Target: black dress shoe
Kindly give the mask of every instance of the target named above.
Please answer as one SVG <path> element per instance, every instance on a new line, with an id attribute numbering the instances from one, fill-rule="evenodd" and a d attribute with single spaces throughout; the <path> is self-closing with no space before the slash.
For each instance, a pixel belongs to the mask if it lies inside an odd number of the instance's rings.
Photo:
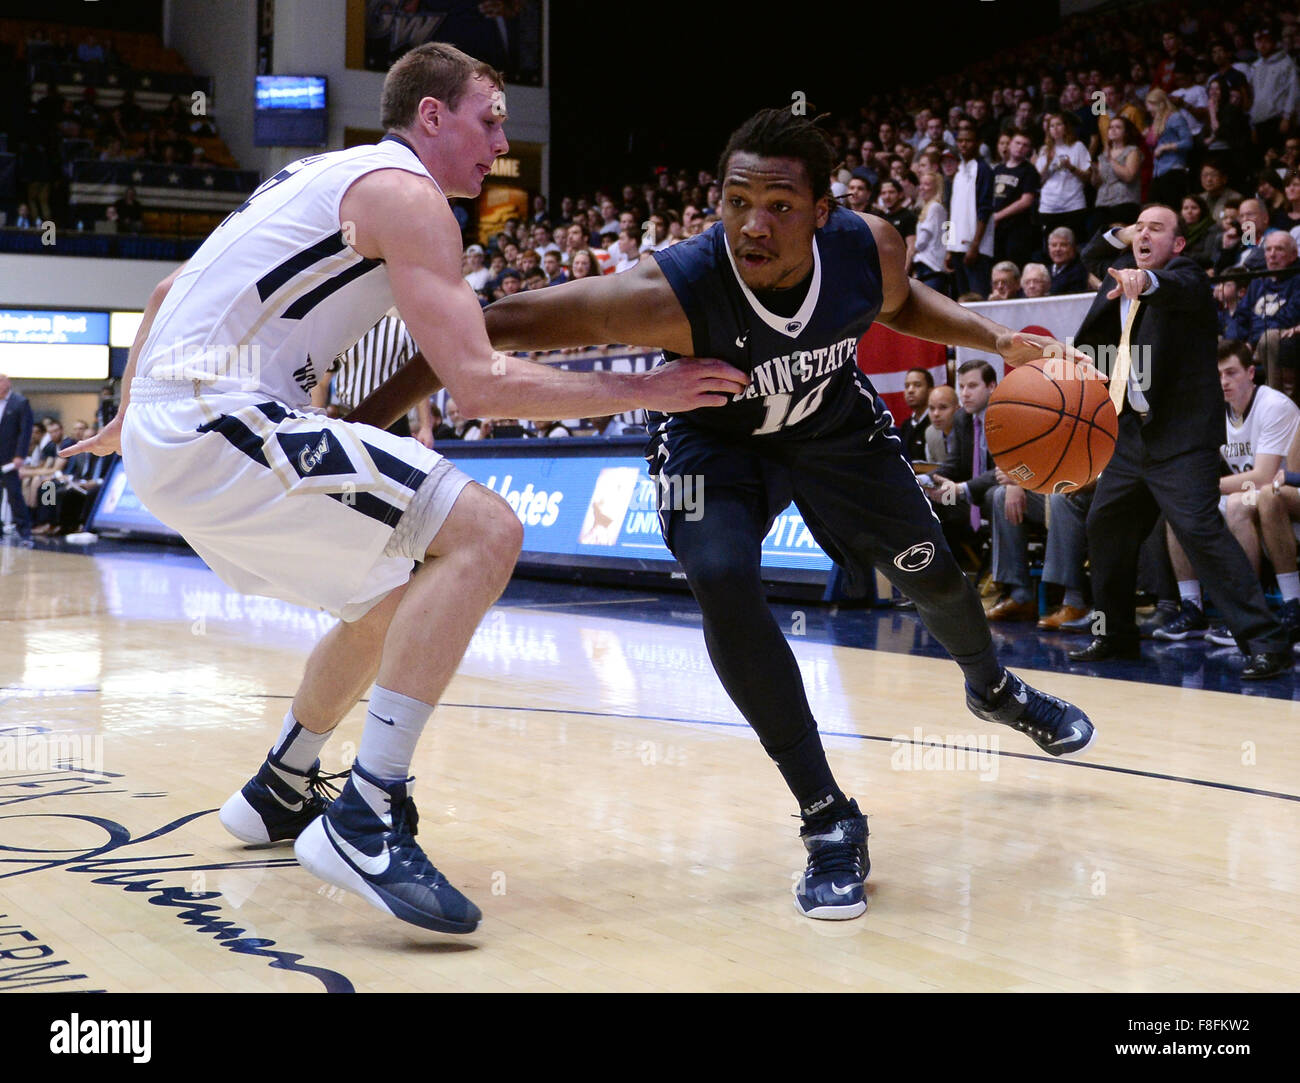
<path id="1" fill-rule="evenodd" d="M 1289 673 L 1293 667 L 1293 659 L 1288 652 L 1263 652 L 1250 655 L 1240 675 L 1243 680 L 1259 680 L 1272 678 Z"/>
<path id="2" fill-rule="evenodd" d="M 1077 662 L 1096 662 L 1114 659 L 1133 660 L 1140 660 L 1140 644 L 1118 640 L 1112 637 L 1099 636 L 1093 638 L 1087 647 L 1068 653 L 1068 659 Z"/>

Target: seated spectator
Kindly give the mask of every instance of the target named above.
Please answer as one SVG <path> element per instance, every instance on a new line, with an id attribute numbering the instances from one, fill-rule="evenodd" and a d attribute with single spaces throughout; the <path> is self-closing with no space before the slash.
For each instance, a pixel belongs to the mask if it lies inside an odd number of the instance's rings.
<path id="1" fill-rule="evenodd" d="M 466 272 L 463 277 L 470 285 L 476 291 L 484 288 L 492 277 L 492 271 L 485 266 L 485 256 L 483 248 L 477 244 L 472 244 L 466 250 Z"/>
<path id="2" fill-rule="evenodd" d="M 616 244 L 610 251 L 611 257 L 614 261 L 614 273 L 620 273 L 630 269 L 638 264 L 640 252 L 640 233 L 633 227 L 622 227 Z"/>
<path id="3" fill-rule="evenodd" d="M 1239 218 L 1242 229 L 1238 255 L 1235 261 L 1221 270 L 1227 271 L 1239 268 L 1250 271 L 1265 269 L 1266 263 L 1263 241 L 1270 231 L 1267 213 L 1262 204 L 1257 199 L 1249 198 L 1240 203 Z"/>
<path id="4" fill-rule="evenodd" d="M 1184 227 L 1186 242 L 1182 255 L 1191 259 L 1204 268 L 1213 266 L 1216 243 L 1214 220 L 1205 201 L 1198 195 L 1188 195 L 1183 198 L 1180 214 Z"/>
<path id="5" fill-rule="evenodd" d="M 1087 612 L 1083 598 L 1086 544 L 1086 511 L 1091 497 L 1085 497 L 1081 512 L 1064 514 L 1069 496 L 1065 494 L 1044 495 L 1025 490 L 999 469 L 995 469 L 997 484 L 992 490 L 993 581 L 998 585 L 999 594 L 986 612 L 989 621 L 1035 620 L 1039 617 L 1035 587 L 1028 567 L 1028 540 L 1025 528 L 1027 523 L 1048 528 L 1049 551 L 1054 559 L 1043 564 L 1042 583 L 1064 587 L 1064 599 L 1061 606 L 1039 623 L 1043 629 L 1056 630 L 1063 623 L 1083 617 Z"/>
<path id="6" fill-rule="evenodd" d="M 1216 251 L 1212 272 L 1212 276 L 1218 276 L 1223 271 L 1232 266 L 1239 260 L 1243 253 L 1241 249 L 1241 223 L 1235 218 L 1227 218 L 1222 221 L 1219 235 L 1215 244 Z M 1244 337 L 1239 335 L 1230 337 Z"/>
<path id="7" fill-rule="evenodd" d="M 1251 349 L 1241 341 L 1227 341 L 1220 344 L 1218 366 L 1225 402 L 1226 440 L 1220 452 L 1229 474 L 1220 479 L 1220 511 L 1258 575 L 1260 568 L 1261 544 L 1258 493 L 1271 485 L 1300 429 L 1300 407 L 1272 388 L 1257 386 Z M 1154 633 L 1161 640 L 1178 640 L 1205 635 L 1213 644 L 1234 645 L 1236 640 L 1227 629 L 1209 629 L 1203 611 L 1200 582 L 1172 530 L 1168 534 L 1169 549 L 1182 604 L 1179 620 Z"/>
<path id="8" fill-rule="evenodd" d="M 586 277 L 599 277 L 602 273 L 596 256 L 591 249 L 583 248 L 571 253 L 570 277 L 576 280 Z"/>
<path id="9" fill-rule="evenodd" d="M 1295 383 L 1295 371 L 1300 344 L 1295 332 L 1300 328 L 1300 273 L 1287 276 L 1258 278 L 1249 283 L 1244 304 L 1251 317 L 1247 341 L 1257 353 L 1253 360 L 1264 365 L 1269 386 L 1292 395 Z M 1289 233 L 1278 230 L 1268 234 L 1263 246 L 1268 270 L 1274 272 L 1296 267 L 1298 246 Z"/>
<path id="10" fill-rule="evenodd" d="M 569 277 L 562 267 L 559 249 L 553 248 L 543 253 L 542 264 L 542 269 L 547 277 L 548 285 L 553 285 L 568 281 Z"/>
<path id="11" fill-rule="evenodd" d="M 106 58 L 104 48 L 95 36 L 91 34 L 78 45 L 76 51 L 76 60 L 81 63 L 104 63 Z"/>
<path id="12" fill-rule="evenodd" d="M 1226 174 L 1217 158 L 1203 164 L 1200 173 L 1202 191 L 1200 195 L 1209 208 L 1211 216 L 1218 223 L 1224 222 L 1227 202 L 1231 199 L 1237 199 L 1240 206 L 1240 193 L 1228 187 Z"/>
<path id="13" fill-rule="evenodd" d="M 542 438 L 561 438 L 573 436 L 570 430 L 561 420 L 534 420 L 531 432 L 525 430 L 526 435 Z"/>
<path id="14" fill-rule="evenodd" d="M 500 278 L 500 284 L 493 294 L 494 300 L 520 292 L 524 281 L 520 272 L 512 268 L 507 268 Z"/>
<path id="15" fill-rule="evenodd" d="M 1293 171 L 1287 177 L 1283 185 L 1284 201 L 1281 207 L 1271 217 L 1270 224 L 1279 229 L 1291 232 L 1300 227 L 1300 171 Z"/>
<path id="16" fill-rule="evenodd" d="M 119 225 L 119 232 L 138 233 L 142 231 L 144 210 L 136 196 L 136 190 L 132 187 L 127 187 L 122 197 L 112 205 L 116 208 Z"/>
<path id="17" fill-rule="evenodd" d="M 1023 269 L 1021 275 L 1021 287 L 1024 297 L 1029 298 L 1046 297 L 1051 293 L 1052 277 L 1046 266 L 1040 263 L 1028 263 Z"/>
<path id="18" fill-rule="evenodd" d="M 33 215 L 27 203 L 20 203 L 17 207 L 13 224 L 13 228 L 25 229 L 38 228 L 43 224 L 39 217 Z"/>
<path id="19" fill-rule="evenodd" d="M 535 267 L 523 275 L 522 288 L 524 291 L 546 287 L 549 283 L 545 273 L 540 267 Z"/>
<path id="20" fill-rule="evenodd" d="M 1263 205 L 1268 215 L 1271 228 L 1291 229 L 1291 222 L 1282 227 L 1278 220 L 1279 216 L 1285 213 L 1288 207 L 1283 191 L 1283 187 L 1276 172 L 1270 169 L 1264 169 L 1257 174 L 1255 196 Z"/>
<path id="21" fill-rule="evenodd" d="M 924 490 L 933 503 L 950 545 L 970 542 L 978 531 L 982 516 L 981 510 L 996 482 L 996 473 L 985 439 L 984 418 L 990 396 L 997 383 L 996 371 L 987 361 L 970 360 L 959 366 L 957 374 L 957 396 L 962 408 L 954 420 L 953 453 L 932 476 L 932 485 Z"/>
<path id="22" fill-rule="evenodd" d="M 1073 232 L 1067 227 L 1062 226 L 1051 231 L 1048 240 L 1048 253 L 1051 261 L 1049 294 L 1055 296 L 1079 293 L 1088 291 L 1087 271 L 1079 257 Z"/>
<path id="23" fill-rule="evenodd" d="M 1236 279 L 1228 278 L 1215 283 L 1213 289 L 1218 308 L 1219 338 L 1245 340 L 1249 337 L 1250 319 L 1250 312 L 1245 303 L 1245 291 Z"/>
<path id="24" fill-rule="evenodd" d="M 841 183 L 843 190 L 842 195 L 845 206 L 852 210 L 863 213 L 871 213 L 871 189 L 865 180 L 859 177 L 851 177 L 846 186 Z"/>
<path id="25" fill-rule="evenodd" d="M 645 431 L 644 426 L 629 424 L 623 421 L 619 415 L 607 415 L 588 419 L 596 431 L 596 436 L 609 437 L 633 434 L 640 434 Z"/>
<path id="26" fill-rule="evenodd" d="M 120 137 L 112 136 L 99 156 L 99 160 L 105 162 L 115 162 L 129 160 Z"/>
<path id="27" fill-rule="evenodd" d="M 448 395 L 445 400 L 445 434 L 441 428 L 435 432 L 435 439 L 450 439 L 473 440 L 482 438 L 483 423 L 477 419 L 465 418 L 461 413 L 454 399 Z"/>
<path id="28" fill-rule="evenodd" d="M 51 533 L 57 525 L 57 479 L 62 473 L 67 461 L 59 455 L 60 448 L 67 445 L 61 423 L 49 416 L 41 421 L 43 431 L 25 467 L 21 468 L 24 498 L 28 508 L 32 510 L 31 521 L 34 525 L 32 533 L 38 535 Z"/>
<path id="29" fill-rule="evenodd" d="M 992 272 L 992 289 L 988 300 L 1006 300 L 1023 298 L 1025 295 L 1021 289 L 1021 278 L 1020 273 L 1015 263 L 1005 260 L 994 265 Z"/>
<path id="30" fill-rule="evenodd" d="M 956 456 L 954 424 L 958 406 L 956 390 L 947 384 L 934 387 L 927 397 L 927 417 L 929 423 L 925 431 L 925 461 L 941 464 Z"/>
<path id="31" fill-rule="evenodd" d="M 1262 546 L 1274 570 L 1283 603 L 1280 616 L 1293 644 L 1300 641 L 1300 575 L 1297 571 L 1297 525 L 1300 519 L 1300 432 L 1290 443 L 1285 461 L 1270 483 L 1259 487 L 1257 512 Z"/>
<path id="32" fill-rule="evenodd" d="M 898 434 L 903 446 L 903 452 L 909 461 L 923 460 L 925 456 L 925 433 L 929 425 L 927 407 L 929 395 L 934 387 L 934 378 L 928 370 L 921 368 L 912 368 L 905 375 L 903 395 L 911 413 L 898 428 Z"/>

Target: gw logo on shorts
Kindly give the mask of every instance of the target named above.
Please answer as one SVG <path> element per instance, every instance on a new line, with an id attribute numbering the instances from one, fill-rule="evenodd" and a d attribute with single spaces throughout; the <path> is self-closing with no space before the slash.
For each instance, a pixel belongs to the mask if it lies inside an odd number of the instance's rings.
<path id="1" fill-rule="evenodd" d="M 933 558 L 935 553 L 935 548 L 933 542 L 923 542 L 915 545 L 897 555 L 892 563 L 902 571 L 912 572 L 919 571 L 927 566 Z"/>

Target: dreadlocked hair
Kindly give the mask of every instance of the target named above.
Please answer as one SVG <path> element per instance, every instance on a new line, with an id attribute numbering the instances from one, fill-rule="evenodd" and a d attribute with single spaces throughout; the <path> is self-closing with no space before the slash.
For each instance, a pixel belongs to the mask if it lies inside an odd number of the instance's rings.
<path id="1" fill-rule="evenodd" d="M 720 182 L 724 182 L 730 158 L 736 152 L 751 153 L 761 157 L 787 158 L 802 161 L 810 182 L 814 199 L 831 196 L 830 179 L 835 162 L 834 150 L 825 134 L 817 125 L 822 116 L 811 119 L 795 115 L 790 106 L 759 110 L 732 133 L 720 158 L 717 173 Z"/>

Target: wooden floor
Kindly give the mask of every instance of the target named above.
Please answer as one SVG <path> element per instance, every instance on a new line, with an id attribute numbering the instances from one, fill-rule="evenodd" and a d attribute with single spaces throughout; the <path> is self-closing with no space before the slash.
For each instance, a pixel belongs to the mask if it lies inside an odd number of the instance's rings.
<path id="1" fill-rule="evenodd" d="M 0 947 L 29 949 L 0 961 L 0 990 L 1102 990 L 1300 990 L 1300 758 L 1294 702 L 1044 673 L 1025 676 L 1086 706 L 1101 732 L 1084 763 L 1054 762 L 1016 734 L 966 713 L 955 668 L 929 659 L 793 640 L 838 779 L 871 816 L 870 911 L 846 923 L 809 922 L 795 914 L 789 889 L 803 862 L 791 803 L 779 776 L 721 691 L 696 628 L 618 619 L 637 599 L 620 592 L 578 614 L 547 606 L 499 607 L 488 615 L 417 753 L 420 840 L 437 865 L 486 912 L 472 937 L 425 935 L 310 877 L 286 849 L 246 850 L 223 833 L 213 810 L 256 769 L 278 729 L 306 652 L 329 620 L 276 602 L 235 596 L 188 558 L 94 557 L 0 547 Z M 341 770 L 359 740 L 364 709 L 356 710 L 327 747 L 324 767 Z M 946 740 L 990 753 L 961 761 L 926 743 Z"/>

